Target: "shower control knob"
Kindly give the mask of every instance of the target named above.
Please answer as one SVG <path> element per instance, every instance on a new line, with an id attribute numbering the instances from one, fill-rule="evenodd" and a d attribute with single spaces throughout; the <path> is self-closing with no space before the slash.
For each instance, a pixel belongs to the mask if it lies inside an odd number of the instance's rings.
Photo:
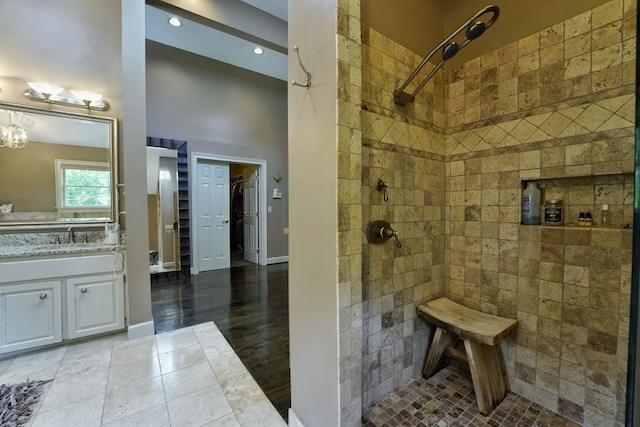
<path id="1" fill-rule="evenodd" d="M 401 248 L 402 246 L 398 236 L 398 232 L 394 230 L 388 222 L 381 220 L 370 222 L 367 228 L 367 238 L 370 243 L 379 244 L 385 242 L 391 238 L 395 238 L 397 248 Z"/>

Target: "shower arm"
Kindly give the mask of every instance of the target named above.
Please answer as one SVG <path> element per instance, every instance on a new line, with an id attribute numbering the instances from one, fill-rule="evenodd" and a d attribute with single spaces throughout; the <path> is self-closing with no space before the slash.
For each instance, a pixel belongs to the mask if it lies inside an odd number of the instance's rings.
<path id="1" fill-rule="evenodd" d="M 413 80 L 432 57 L 445 46 L 454 38 L 473 23 L 476 19 L 489 12 L 493 12 L 493 16 L 486 24 L 485 30 L 492 26 L 499 16 L 499 7 L 491 5 L 482 9 L 477 12 L 439 44 L 435 47 L 429 53 L 407 79 L 404 84 L 394 91 L 394 103 L 404 106 L 409 102 L 413 102 L 416 95 L 442 66 L 446 61 L 446 59 L 441 60 L 436 66 L 420 84 L 410 95 L 404 91 Z M 459 47 L 458 51 L 461 50 L 471 42 L 471 39 L 466 38 Z"/>

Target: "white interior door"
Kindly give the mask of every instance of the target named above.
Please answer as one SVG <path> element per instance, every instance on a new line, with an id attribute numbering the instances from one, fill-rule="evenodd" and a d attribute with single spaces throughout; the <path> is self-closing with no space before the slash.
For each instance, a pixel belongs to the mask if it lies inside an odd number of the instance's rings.
<path id="1" fill-rule="evenodd" d="M 245 175 L 245 180 L 243 192 L 244 202 L 243 200 L 244 210 L 244 260 L 257 264 L 259 263 L 258 230 L 259 232 L 258 210 L 259 202 L 259 168 L 256 168 L 251 174 Z"/>
<path id="2" fill-rule="evenodd" d="M 229 205 L 230 192 L 229 181 L 229 163 L 201 160 L 197 163 L 197 210 L 198 228 L 196 234 L 198 255 L 198 270 L 203 271 L 230 268 L 230 242 Z"/>

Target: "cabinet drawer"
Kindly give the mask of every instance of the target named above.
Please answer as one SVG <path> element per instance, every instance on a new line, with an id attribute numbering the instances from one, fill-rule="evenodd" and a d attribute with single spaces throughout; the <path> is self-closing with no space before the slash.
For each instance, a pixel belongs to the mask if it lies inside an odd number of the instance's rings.
<path id="1" fill-rule="evenodd" d="M 5 262 L 0 262 L 0 267 L 3 273 L 0 277 L 0 284 L 4 283 L 11 284 L 16 282 L 27 281 L 46 280 L 56 277 L 62 277 L 77 276 L 91 274 L 102 274 L 122 271 L 123 267 L 122 261 L 123 257 L 121 254 L 116 255 L 112 254 L 101 254 L 99 255 L 90 255 L 71 257 L 40 259 Z"/>
<path id="2" fill-rule="evenodd" d="M 124 325 L 123 300 L 123 278 L 108 274 L 102 275 L 67 279 L 66 291 L 67 303 L 67 314 L 68 338 L 76 338 L 122 329 Z"/>
<path id="3" fill-rule="evenodd" d="M 0 288 L 0 353 L 10 352 L 60 342 L 62 338 L 62 311 L 61 280 L 50 281 L 33 283 L 27 283 L 15 286 L 5 286 Z"/>

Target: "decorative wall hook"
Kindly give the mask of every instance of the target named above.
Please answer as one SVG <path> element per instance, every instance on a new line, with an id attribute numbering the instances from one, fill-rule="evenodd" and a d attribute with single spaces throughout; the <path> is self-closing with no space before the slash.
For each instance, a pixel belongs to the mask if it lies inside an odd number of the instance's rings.
<path id="1" fill-rule="evenodd" d="M 299 83 L 294 80 L 291 82 L 293 86 L 297 86 L 304 87 L 308 88 L 310 86 L 311 78 L 311 73 L 309 73 L 303 64 L 300 57 L 299 50 L 298 46 L 294 46 L 293 48 L 297 55 L 297 56 L 300 66 L 305 74 L 305 79 L 304 83 Z"/>

